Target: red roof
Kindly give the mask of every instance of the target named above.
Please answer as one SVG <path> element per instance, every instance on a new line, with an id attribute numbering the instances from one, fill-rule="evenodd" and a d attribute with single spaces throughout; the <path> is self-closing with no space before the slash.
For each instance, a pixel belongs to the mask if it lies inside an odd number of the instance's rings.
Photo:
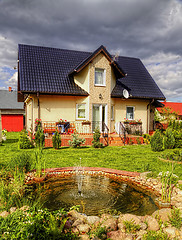
<path id="1" fill-rule="evenodd" d="M 163 107 L 171 108 L 172 112 L 175 111 L 177 113 L 179 114 L 177 115 L 182 115 L 182 103 L 174 102 L 162 102 L 162 104 L 166 105 Z M 156 108 L 160 111 L 161 108 Z"/>

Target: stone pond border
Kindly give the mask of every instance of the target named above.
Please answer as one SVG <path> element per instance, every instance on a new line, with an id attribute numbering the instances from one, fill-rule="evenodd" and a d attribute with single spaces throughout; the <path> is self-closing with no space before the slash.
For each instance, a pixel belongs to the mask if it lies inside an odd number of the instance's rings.
<path id="1" fill-rule="evenodd" d="M 46 180 L 49 178 L 57 176 L 63 177 L 61 176 L 73 175 L 79 172 L 82 172 L 82 174 L 95 175 L 100 175 L 109 177 L 118 180 L 126 181 L 131 185 L 136 188 L 143 190 L 146 194 L 151 195 L 151 196 L 156 204 L 160 207 L 160 199 L 162 192 L 162 186 L 160 180 L 160 178 L 155 179 L 151 178 L 147 178 L 147 176 L 148 172 L 142 173 L 125 171 L 121 170 L 107 168 L 97 167 L 85 167 L 82 166 L 78 167 L 70 167 L 52 168 L 48 168 L 44 170 L 45 176 L 39 178 L 35 177 L 34 171 L 27 174 L 26 179 L 26 183 L 41 182 Z M 172 194 L 171 202 L 170 204 L 162 205 L 162 207 L 176 207 L 182 210 L 182 190 L 178 189 L 179 188 L 174 187 Z"/>

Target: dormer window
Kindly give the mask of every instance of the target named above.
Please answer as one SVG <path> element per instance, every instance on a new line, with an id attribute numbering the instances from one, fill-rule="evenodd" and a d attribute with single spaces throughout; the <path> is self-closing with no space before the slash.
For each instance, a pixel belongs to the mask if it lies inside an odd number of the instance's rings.
<path id="1" fill-rule="evenodd" d="M 105 69 L 97 68 L 95 68 L 95 86 L 106 86 L 106 78 Z"/>

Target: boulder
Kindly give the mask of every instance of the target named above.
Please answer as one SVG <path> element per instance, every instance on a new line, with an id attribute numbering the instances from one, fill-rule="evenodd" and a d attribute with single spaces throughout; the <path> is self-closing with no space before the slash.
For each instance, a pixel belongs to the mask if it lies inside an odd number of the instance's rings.
<path id="1" fill-rule="evenodd" d="M 148 225 L 148 230 L 156 231 L 160 230 L 158 229 L 160 228 L 158 223 L 156 219 L 150 216 L 147 216 L 146 219 L 146 221 Z"/>
<path id="2" fill-rule="evenodd" d="M 10 213 L 10 214 L 16 211 L 18 209 L 15 207 L 11 207 L 9 211 Z"/>
<path id="3" fill-rule="evenodd" d="M 123 214 L 125 215 L 120 215 L 118 219 L 119 224 L 120 223 L 123 223 L 125 221 L 132 221 L 136 224 L 140 224 L 141 223 L 141 219 L 135 215 L 129 214 Z"/>
<path id="4" fill-rule="evenodd" d="M 86 234 L 82 235 L 80 235 L 79 238 L 81 240 L 90 240 L 89 236 Z"/>
<path id="5" fill-rule="evenodd" d="M 86 216 L 77 212 L 78 211 L 72 210 L 69 212 L 68 213 L 68 217 L 70 217 L 73 221 L 74 219 L 74 221 L 78 219 L 84 222 L 86 221 Z"/>
<path id="6" fill-rule="evenodd" d="M 105 227 L 107 231 L 116 231 L 117 229 L 117 219 L 113 217 L 111 217 L 102 222 L 101 227 Z"/>
<path id="7" fill-rule="evenodd" d="M 90 225 L 96 224 L 95 223 L 100 221 L 100 218 L 97 216 L 87 216 L 86 220 L 86 224 L 87 223 Z"/>
<path id="8" fill-rule="evenodd" d="M 165 222 L 169 220 L 168 216 L 171 216 L 171 209 L 169 208 L 164 208 L 159 210 L 158 210 L 153 213 L 152 216 L 152 217 L 161 219 L 164 223 Z"/>
<path id="9" fill-rule="evenodd" d="M 81 224 L 77 226 L 77 230 L 78 229 L 80 233 L 88 233 L 90 230 L 90 226 L 87 224 Z"/>
<path id="10" fill-rule="evenodd" d="M 167 233 L 168 236 L 174 238 L 175 238 L 177 234 L 179 237 L 180 234 L 176 228 L 174 227 L 168 227 L 162 230 L 164 231 L 162 232 Z"/>
<path id="11" fill-rule="evenodd" d="M 126 239 L 126 234 L 119 230 L 117 231 L 112 231 L 108 233 L 107 234 L 107 238 L 111 239 L 112 240 L 122 240 Z"/>
<path id="12" fill-rule="evenodd" d="M 0 216 L 3 217 L 7 217 L 9 214 L 9 212 L 5 211 L 4 211 L 0 213 Z"/>

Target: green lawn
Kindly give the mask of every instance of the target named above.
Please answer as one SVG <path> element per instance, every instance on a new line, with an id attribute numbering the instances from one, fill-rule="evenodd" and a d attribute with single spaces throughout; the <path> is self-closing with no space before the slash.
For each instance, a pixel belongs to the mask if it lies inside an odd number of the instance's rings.
<path id="1" fill-rule="evenodd" d="M 151 171 L 155 174 L 157 174 L 161 171 L 171 170 L 171 163 L 165 163 L 158 159 L 161 153 L 151 151 L 150 145 L 127 145 L 129 146 L 115 147 L 110 147 L 110 146 L 100 149 L 95 149 L 92 147 L 85 147 L 77 149 L 71 148 L 62 148 L 58 150 L 55 150 L 51 148 L 44 149 L 44 155 L 46 163 L 46 168 L 60 167 L 73 166 L 78 166 L 80 163 L 80 157 L 81 159 L 81 165 L 91 167 L 103 167 L 123 170 L 132 171 L 142 172 L 147 171 Z M 12 158 L 23 151 L 30 152 L 33 156 L 35 149 L 30 149 L 26 150 L 18 149 L 18 139 L 19 133 L 8 133 L 7 137 L 7 141 L 0 147 L 0 167 L 5 167 Z M 174 173 L 178 175 L 182 180 L 182 165 L 175 164 L 175 168 Z"/>

